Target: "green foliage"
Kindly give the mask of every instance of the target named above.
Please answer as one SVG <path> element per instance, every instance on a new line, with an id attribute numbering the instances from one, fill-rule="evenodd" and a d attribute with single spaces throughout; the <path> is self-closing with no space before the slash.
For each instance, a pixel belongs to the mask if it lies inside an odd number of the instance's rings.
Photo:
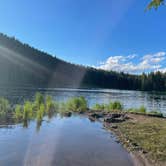
<path id="1" fill-rule="evenodd" d="M 164 4 L 164 0 L 151 0 L 151 1 L 148 5 L 146 9 L 147 10 L 149 10 L 153 8 L 157 9 L 159 6 Z"/>
<path id="2" fill-rule="evenodd" d="M 127 112 L 136 113 L 137 113 L 140 114 L 138 113 L 142 114 L 146 114 L 147 112 L 145 107 L 144 106 L 140 106 L 140 107 L 136 109 L 137 108 L 132 108 L 127 110 Z"/>
<path id="3" fill-rule="evenodd" d="M 102 111 L 105 110 L 106 106 L 105 104 L 95 104 L 92 108 L 92 110 L 98 111 Z"/>
<path id="4" fill-rule="evenodd" d="M 82 112 L 86 111 L 88 106 L 87 107 L 87 102 L 84 97 L 74 97 L 70 99 L 66 102 L 66 109 L 73 112 Z"/>
<path id="5" fill-rule="evenodd" d="M 54 104 L 51 96 L 46 96 L 46 103 L 45 101 L 46 107 L 46 111 L 48 114 L 54 111 Z"/>
<path id="6" fill-rule="evenodd" d="M 23 111 L 21 105 L 16 105 L 14 112 L 14 119 L 18 122 L 22 120 L 23 118 Z"/>
<path id="7" fill-rule="evenodd" d="M 80 76 L 85 74 L 84 78 L 81 82 L 80 87 L 94 87 L 114 89 L 140 90 L 146 90 L 150 91 L 153 90 L 162 91 L 166 91 L 166 73 L 156 72 L 139 75 L 135 75 L 127 74 L 122 72 L 120 73 L 113 71 L 106 71 L 83 66 L 75 65 L 62 61 L 55 57 L 50 56 L 46 53 L 42 52 L 31 47 L 26 44 L 24 44 L 13 38 L 10 38 L 3 34 L 0 34 L 0 45 L 10 50 L 15 52 L 18 56 L 7 55 L 17 59 L 14 59 L 19 61 L 19 58 L 28 59 L 23 64 L 25 68 L 30 69 L 33 67 L 33 70 L 22 70 L 22 68 L 18 67 L 13 63 L 12 63 L 2 56 L 1 55 L 0 73 L 1 77 L 0 82 L 3 83 L 9 82 L 7 83 L 23 84 L 27 82 L 33 86 L 47 86 L 51 75 L 55 75 L 51 81 L 52 85 L 56 87 L 67 87 L 71 85 L 76 88 L 80 80 Z M 35 62 L 37 61 L 39 65 L 32 65 L 31 63 L 27 63 L 28 60 Z M 13 73 L 14 77 L 10 77 L 11 73 Z M 59 68 L 55 66 L 63 66 Z M 39 104 L 37 104 L 39 110 Z M 36 103 L 41 103 L 40 101 Z M 56 75 L 54 74 L 56 71 Z M 64 79 L 57 79 L 62 78 Z M 4 55 L 5 58 L 5 52 Z"/>
<path id="8" fill-rule="evenodd" d="M 11 110 L 11 107 L 8 100 L 4 98 L 0 98 L 0 119 L 4 119 L 3 120 L 7 119 L 9 114 L 10 114 Z"/>
<path id="9" fill-rule="evenodd" d="M 23 120 L 29 120 L 33 118 L 34 116 L 33 112 L 32 103 L 28 101 L 27 100 L 24 104 L 23 109 Z"/>
<path id="10" fill-rule="evenodd" d="M 118 101 L 114 101 L 116 102 L 111 102 L 108 104 L 95 104 L 92 108 L 93 110 L 98 111 L 104 111 L 102 110 L 106 111 L 109 111 L 122 110 L 123 108 L 122 104 Z"/>
<path id="11" fill-rule="evenodd" d="M 146 108 L 143 106 L 141 106 L 138 110 L 138 112 L 145 114 L 146 112 Z"/>
<path id="12" fill-rule="evenodd" d="M 37 110 L 41 107 L 39 106 L 44 103 L 44 97 L 41 93 L 37 92 L 35 96 L 35 99 L 34 104 Z"/>
<path id="13" fill-rule="evenodd" d="M 107 107 L 108 111 L 115 110 L 122 110 L 123 108 L 122 104 L 118 101 L 114 101 L 116 102 L 110 102 Z"/>
<path id="14" fill-rule="evenodd" d="M 66 113 L 64 112 L 69 112 L 69 110 L 68 110 L 65 102 L 61 102 L 59 105 L 58 113 L 59 112 L 61 114 Z"/>
<path id="15" fill-rule="evenodd" d="M 37 114 L 37 120 L 38 122 L 42 121 L 45 111 L 45 107 L 43 103 L 40 105 L 39 111 L 38 109 Z"/>

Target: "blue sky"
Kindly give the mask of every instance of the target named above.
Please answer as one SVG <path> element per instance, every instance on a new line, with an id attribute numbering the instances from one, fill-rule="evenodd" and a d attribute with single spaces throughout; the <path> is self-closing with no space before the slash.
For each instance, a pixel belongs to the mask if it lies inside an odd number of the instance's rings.
<path id="1" fill-rule="evenodd" d="M 94 66 L 108 70 L 113 70 L 138 73 L 143 71 L 166 70 L 166 31 L 166 6 L 160 7 L 157 11 L 153 10 L 146 12 L 144 10 L 149 0 L 102 0 L 22 0 L 0 0 L 0 32 L 4 33 L 10 36 L 14 36 L 20 40 L 37 48 L 43 50 L 69 62 L 87 65 Z M 144 61 L 146 58 L 146 64 Z M 150 59 L 156 59 L 153 61 Z M 142 68 L 139 66 L 143 65 Z M 133 68 L 133 66 L 138 68 Z"/>

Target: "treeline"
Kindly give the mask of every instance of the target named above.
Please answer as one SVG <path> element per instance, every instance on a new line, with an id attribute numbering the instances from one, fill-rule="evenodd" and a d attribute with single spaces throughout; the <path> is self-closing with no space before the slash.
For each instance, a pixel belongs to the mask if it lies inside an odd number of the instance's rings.
<path id="1" fill-rule="evenodd" d="M 147 74 L 138 75 L 134 75 L 122 73 L 111 71 L 98 70 L 90 67 L 86 67 L 69 63 L 52 56 L 44 52 L 38 50 L 26 44 L 24 44 L 14 38 L 15 37 L 11 38 L 3 34 L 0 34 L 0 85 L 15 86 L 21 86 L 44 87 L 54 87 L 87 88 L 109 88 L 116 89 L 139 90 L 146 90 L 150 91 L 153 90 L 166 91 L 166 73 L 159 72 Z"/>

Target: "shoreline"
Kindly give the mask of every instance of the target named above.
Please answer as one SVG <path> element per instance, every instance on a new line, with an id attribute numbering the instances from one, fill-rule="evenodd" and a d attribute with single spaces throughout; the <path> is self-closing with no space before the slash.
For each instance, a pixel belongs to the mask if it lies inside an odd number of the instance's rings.
<path id="1" fill-rule="evenodd" d="M 104 128 L 108 131 L 112 132 L 117 139 L 120 144 L 125 148 L 130 155 L 133 160 L 134 165 L 137 166 L 153 166 L 151 165 L 158 166 L 162 166 L 166 165 L 166 160 L 164 161 L 159 161 L 152 159 L 150 155 L 149 156 L 150 150 L 149 152 L 144 150 L 144 148 L 140 146 L 136 143 L 134 143 L 130 140 L 130 136 L 128 139 L 125 134 L 125 133 L 121 131 L 120 126 L 123 126 L 124 123 L 128 123 L 136 121 L 139 121 L 139 117 L 141 119 L 149 120 L 150 119 L 156 119 L 164 120 L 166 123 L 166 118 L 162 117 L 157 117 L 146 115 L 137 114 L 129 113 L 123 113 L 119 112 L 111 113 L 106 113 L 108 114 L 103 113 L 103 117 L 101 117 L 101 112 L 97 111 L 92 113 L 87 114 L 90 119 L 96 121 L 96 120 L 102 123 Z M 113 115 L 117 115 L 121 113 L 122 117 L 126 117 L 120 121 L 115 121 L 115 123 L 112 117 L 112 123 L 111 121 L 107 122 L 105 122 L 106 119 Z"/>

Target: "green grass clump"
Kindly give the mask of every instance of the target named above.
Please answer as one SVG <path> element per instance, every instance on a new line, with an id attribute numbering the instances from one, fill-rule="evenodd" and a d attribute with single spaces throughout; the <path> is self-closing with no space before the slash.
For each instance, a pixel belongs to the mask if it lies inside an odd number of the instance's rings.
<path id="1" fill-rule="evenodd" d="M 41 104 L 39 110 L 37 112 L 37 116 L 36 117 L 38 122 L 41 122 L 44 116 L 45 112 L 45 105 L 43 104 Z"/>
<path id="2" fill-rule="evenodd" d="M 123 108 L 122 104 L 118 101 L 114 101 L 116 102 L 110 102 L 108 105 L 108 111 L 115 110 L 122 110 Z"/>
<path id="3" fill-rule="evenodd" d="M 23 110 L 21 106 L 22 105 L 16 105 L 14 112 L 14 120 L 15 118 L 16 122 L 20 122 L 23 118 Z"/>
<path id="4" fill-rule="evenodd" d="M 67 110 L 74 112 L 85 112 L 87 110 L 88 106 L 87 107 L 87 102 L 84 97 L 74 97 L 70 99 L 66 102 L 66 104 L 65 105 Z"/>
<path id="5" fill-rule="evenodd" d="M 141 106 L 138 110 L 138 112 L 145 114 L 146 114 L 146 108 L 143 106 Z"/>
<path id="6" fill-rule="evenodd" d="M 102 111 L 105 110 L 106 106 L 105 104 L 94 104 L 96 105 L 92 106 L 92 110 L 98 111 Z"/>
<path id="7" fill-rule="evenodd" d="M 92 108 L 92 110 L 99 111 L 106 111 L 111 112 L 109 111 L 122 110 L 123 109 L 123 105 L 118 101 L 114 101 L 116 102 L 111 102 L 108 104 L 95 104 Z"/>
<path id="8" fill-rule="evenodd" d="M 23 119 L 24 121 L 32 119 L 35 115 L 33 111 L 32 103 L 28 101 L 27 100 L 24 104 L 23 109 Z"/>
<path id="9" fill-rule="evenodd" d="M 10 118 L 11 114 L 11 107 L 8 100 L 4 98 L 0 98 L 0 119 L 2 120 L 6 120 Z"/>
<path id="10" fill-rule="evenodd" d="M 37 111 L 39 109 L 41 104 L 44 104 L 45 100 L 44 101 L 44 97 L 41 93 L 37 92 L 35 96 L 34 106 L 34 108 L 35 106 Z"/>
<path id="11" fill-rule="evenodd" d="M 131 108 L 127 110 L 127 112 L 134 113 L 142 114 L 146 114 L 147 112 L 145 107 L 143 106 L 138 107 L 140 108 Z"/>
<path id="12" fill-rule="evenodd" d="M 50 114 L 54 113 L 54 103 L 51 96 L 46 96 L 46 102 L 45 103 L 46 107 L 46 111 L 49 115 Z"/>

